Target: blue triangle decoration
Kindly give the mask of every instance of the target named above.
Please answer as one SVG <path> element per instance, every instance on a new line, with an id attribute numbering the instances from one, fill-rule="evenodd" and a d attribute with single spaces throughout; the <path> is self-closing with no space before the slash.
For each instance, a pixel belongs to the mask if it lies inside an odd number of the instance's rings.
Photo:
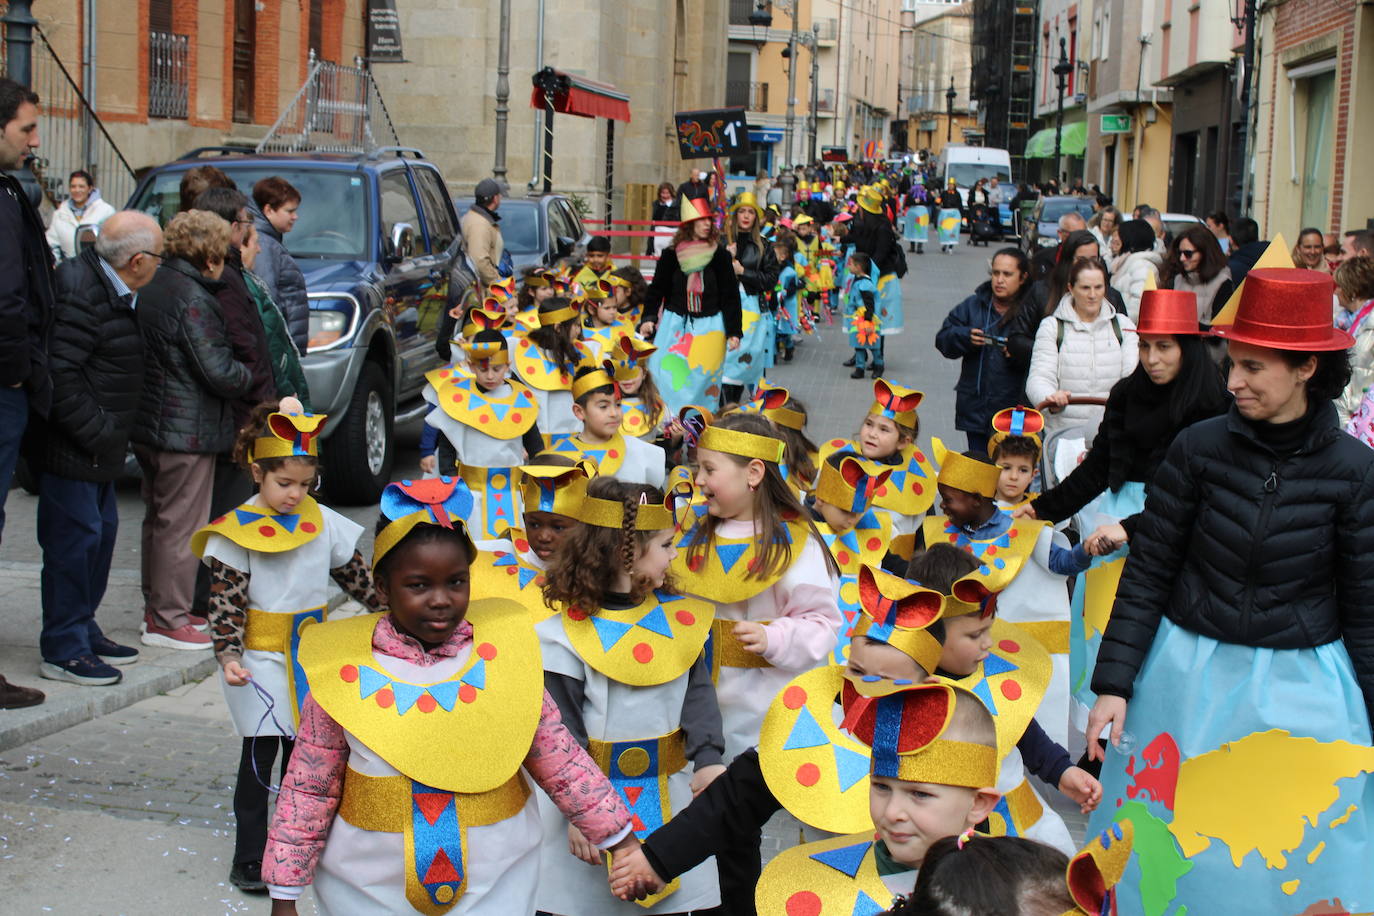
<path id="1" fill-rule="evenodd" d="M 506 415 L 511 408 L 511 405 L 492 401 L 489 405 L 491 409 L 496 416 L 498 420 L 504 420 Z"/>
<path id="2" fill-rule="evenodd" d="M 888 484 L 895 488 L 900 492 L 904 489 L 905 482 L 905 478 L 907 474 L 907 470 L 894 470 L 888 480 Z"/>
<path id="3" fill-rule="evenodd" d="M 390 682 L 389 677 L 367 666 L 359 666 L 359 675 L 360 697 L 365 700 Z"/>
<path id="4" fill-rule="evenodd" d="M 775 539 L 777 543 L 793 544 L 793 539 L 790 526 L 784 525 L 779 528 L 778 536 Z"/>
<path id="5" fill-rule="evenodd" d="M 442 708 L 448 711 L 452 711 L 456 703 L 460 683 L 456 681 L 449 681 L 432 685 L 427 688 L 428 692 Z"/>
<path id="6" fill-rule="evenodd" d="M 851 916 L 881 916 L 881 914 L 887 912 L 887 908 L 881 905 L 863 891 L 859 890 Z"/>
<path id="7" fill-rule="evenodd" d="M 684 600 L 684 596 L 672 594 L 661 590 L 655 590 L 654 594 L 657 601 L 661 604 L 667 604 L 672 602 Z"/>
<path id="8" fill-rule="evenodd" d="M 783 750 L 795 750 L 822 746 L 830 743 L 826 735 L 809 711 L 804 707 L 799 710 L 798 717 L 783 746 Z M 867 761 L 865 761 L 865 772 L 867 772 Z"/>
<path id="9" fill-rule="evenodd" d="M 300 520 L 299 514 L 289 514 L 287 515 L 274 515 L 273 519 L 290 533 L 294 533 Z"/>
<path id="10" fill-rule="evenodd" d="M 724 571 L 728 574 L 734 566 L 751 545 L 747 544 L 722 544 L 716 546 L 715 550 L 722 564 Z"/>
<path id="11" fill-rule="evenodd" d="M 842 792 L 847 791 L 870 773 L 870 759 L 868 755 L 853 751 L 838 745 L 832 745 L 839 779 L 840 788 Z"/>
<path id="12" fill-rule="evenodd" d="M 1014 671 L 1019 670 L 1019 666 L 995 654 L 991 654 L 983 661 L 983 671 L 985 678 L 989 678 L 999 675 Z"/>
<path id="13" fill-rule="evenodd" d="M 502 553 L 496 554 L 496 558 L 493 562 L 493 566 L 497 568 L 503 568 L 515 565 L 519 562 L 517 558 L 513 553 L 506 553 Z"/>
<path id="14" fill-rule="evenodd" d="M 475 665 L 460 679 L 460 683 L 470 685 L 477 689 L 485 689 L 485 660 L 479 658 Z"/>
<path id="15" fill-rule="evenodd" d="M 992 696 L 987 680 L 983 679 L 974 687 L 970 691 L 980 698 L 989 711 L 995 715 L 997 711 L 996 703 Z"/>
<path id="16" fill-rule="evenodd" d="M 239 508 L 241 509 L 235 509 L 236 522 L 240 525 L 246 525 L 265 517 L 264 513 L 257 513 Z"/>
<path id="17" fill-rule="evenodd" d="M 514 404 L 515 407 L 520 409 L 532 407 L 533 405 L 528 396 L 523 391 L 517 392 L 517 394 Z"/>
<path id="18" fill-rule="evenodd" d="M 662 607 L 657 606 L 637 621 L 635 625 L 667 638 L 673 638 L 673 632 Z"/>
<path id="19" fill-rule="evenodd" d="M 523 590 L 525 587 L 539 575 L 538 571 L 531 569 L 527 567 L 521 566 L 518 571 L 517 576 L 519 588 Z"/>
<path id="20" fill-rule="evenodd" d="M 855 531 L 852 529 L 844 534 L 839 539 L 840 544 L 852 551 L 856 555 L 860 553 L 860 548 L 857 535 Z"/>
<path id="21" fill-rule="evenodd" d="M 395 681 L 392 686 L 397 713 L 403 715 L 413 706 L 420 696 L 425 693 L 425 689 L 418 686 Z"/>
<path id="22" fill-rule="evenodd" d="M 856 875 L 863 860 L 872 845 L 872 841 L 866 841 L 852 845 L 812 854 L 808 857 L 841 873 L 847 877 L 852 878 Z M 877 912 L 883 912 L 880 908 Z"/>
<path id="23" fill-rule="evenodd" d="M 632 627 L 631 624 L 595 616 L 591 620 L 598 637 L 601 642 L 603 651 L 609 652 Z"/>

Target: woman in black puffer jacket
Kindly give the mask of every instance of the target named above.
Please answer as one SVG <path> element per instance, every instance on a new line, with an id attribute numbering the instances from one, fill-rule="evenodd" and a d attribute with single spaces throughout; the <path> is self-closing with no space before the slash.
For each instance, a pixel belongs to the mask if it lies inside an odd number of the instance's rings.
<path id="1" fill-rule="evenodd" d="M 1330 327 L 1331 278 L 1295 268 L 1251 271 L 1234 324 L 1215 331 L 1227 340 L 1232 366 L 1227 384 L 1237 401 L 1226 415 L 1193 425 L 1178 435 L 1154 478 L 1134 537 L 1091 681 L 1098 698 L 1087 727 L 1090 740 L 1111 726 L 1111 744 L 1103 768 L 1103 799 L 1089 826 L 1100 830 L 1130 805 L 1132 818 L 1156 817 L 1170 823 L 1189 865 L 1169 906 L 1217 915 L 1268 912 L 1300 883 L 1306 896 L 1356 902 L 1354 910 L 1374 904 L 1374 874 L 1369 867 L 1371 784 L 1370 716 L 1374 685 L 1374 451 L 1339 430 L 1332 401 L 1349 376 L 1346 333 Z M 1322 826 L 1340 825 L 1328 848 L 1302 838 L 1304 815 Z M 1122 912 L 1140 912 L 1139 889 L 1128 881 L 1119 886 Z M 1259 819 L 1244 814 L 1246 806 L 1263 806 Z"/>

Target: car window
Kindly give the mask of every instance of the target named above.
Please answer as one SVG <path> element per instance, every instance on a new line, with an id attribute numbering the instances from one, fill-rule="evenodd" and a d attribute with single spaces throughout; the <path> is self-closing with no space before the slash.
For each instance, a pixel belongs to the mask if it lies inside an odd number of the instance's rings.
<path id="1" fill-rule="evenodd" d="M 498 209 L 499 223 L 505 248 L 514 253 L 542 252 L 548 244 L 540 241 L 538 230 L 537 213 L 537 203 L 525 200 L 503 201 Z M 472 198 L 459 198 L 453 202 L 460 219 L 472 206 Z"/>
<path id="2" fill-rule="evenodd" d="M 404 169 L 395 169 L 382 174 L 380 182 L 382 230 L 384 240 L 390 238 L 393 226 L 399 223 L 408 223 L 416 233 L 416 250 L 423 249 L 423 240 L 420 235 L 421 225 L 415 201 Z"/>
<path id="3" fill-rule="evenodd" d="M 437 173 L 428 168 L 414 168 L 413 173 L 419 190 L 427 227 L 430 235 L 431 249 L 435 253 L 447 250 L 453 241 L 456 234 L 456 228 L 452 218 L 447 196 Z"/>
<path id="4" fill-rule="evenodd" d="M 238 166 L 228 162 L 216 162 L 234 181 L 239 190 L 251 199 L 253 185 L 264 177 L 280 176 L 298 190 L 302 198 L 296 227 L 282 239 L 289 252 L 296 258 L 364 259 L 370 256 L 367 235 L 370 207 L 366 176 L 357 172 L 255 164 Z M 128 207 L 147 213 L 164 225 L 180 210 L 179 187 L 184 170 L 174 169 L 160 172 L 130 203 Z"/>
<path id="5" fill-rule="evenodd" d="M 559 200 L 551 200 L 548 209 L 550 229 L 550 246 L 554 246 L 558 238 L 570 238 L 577 242 L 579 235 L 575 227 L 570 221 Z"/>
<path id="6" fill-rule="evenodd" d="M 1051 198 L 1044 201 L 1040 217 L 1041 221 L 1056 221 L 1062 216 L 1070 212 L 1077 211 L 1087 219 L 1091 214 L 1091 206 L 1089 202 L 1069 197 Z"/>
<path id="7" fill-rule="evenodd" d="M 566 222 L 571 231 L 568 236 L 576 241 L 580 241 L 584 231 L 582 223 L 576 212 L 572 207 L 569 201 L 560 199 L 557 203 L 564 212 Z"/>

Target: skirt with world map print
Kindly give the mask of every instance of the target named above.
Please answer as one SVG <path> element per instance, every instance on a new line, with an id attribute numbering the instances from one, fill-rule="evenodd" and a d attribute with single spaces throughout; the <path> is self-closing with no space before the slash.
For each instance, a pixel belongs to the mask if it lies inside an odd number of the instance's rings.
<path id="1" fill-rule="evenodd" d="M 654 337 L 657 350 L 650 356 L 648 367 L 666 406 L 665 416 L 676 417 L 683 406 L 694 405 L 715 411 L 718 405 L 726 345 L 723 317 L 719 314 L 700 317 L 689 317 L 664 309 Z"/>
<path id="2" fill-rule="evenodd" d="M 1134 854 L 1118 890 L 1120 916 L 1291 916 L 1374 911 L 1374 849 L 1369 841 L 1374 805 L 1374 762 L 1369 715 L 1348 654 L 1341 641 L 1304 649 L 1267 649 L 1214 641 L 1163 619 L 1135 684 L 1120 748 L 1109 747 L 1102 773 L 1103 800 L 1089 821 L 1089 837 L 1127 817 L 1135 826 Z"/>

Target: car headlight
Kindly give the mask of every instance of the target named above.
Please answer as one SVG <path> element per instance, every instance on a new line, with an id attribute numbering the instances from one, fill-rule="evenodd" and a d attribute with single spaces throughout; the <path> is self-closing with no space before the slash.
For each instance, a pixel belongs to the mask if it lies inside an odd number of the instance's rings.
<path id="1" fill-rule="evenodd" d="M 346 295 L 330 294 L 309 297 L 309 336 L 308 351 L 313 352 L 331 349 L 343 344 L 352 336 L 359 314 L 359 306 L 354 298 Z"/>

